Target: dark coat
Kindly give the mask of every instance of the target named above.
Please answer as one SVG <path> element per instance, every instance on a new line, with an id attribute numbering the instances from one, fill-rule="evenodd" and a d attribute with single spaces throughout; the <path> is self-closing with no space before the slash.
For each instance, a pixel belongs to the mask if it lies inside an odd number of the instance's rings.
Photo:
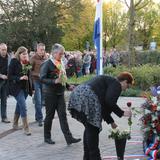
<path id="1" fill-rule="evenodd" d="M 101 102 L 102 110 L 102 117 L 107 123 L 111 123 L 114 122 L 113 118 L 111 117 L 111 113 L 113 112 L 118 116 L 120 117 L 123 116 L 124 112 L 125 111 L 121 110 L 117 104 L 117 101 L 122 91 L 120 82 L 116 79 L 112 77 L 103 75 L 99 76 L 96 76 L 96 77 L 92 79 L 85 83 L 88 84 L 98 97 L 100 104 Z"/>
<path id="2" fill-rule="evenodd" d="M 42 90 L 44 93 L 51 94 L 55 94 L 60 95 L 64 94 L 65 88 L 65 86 L 62 86 L 62 84 L 55 84 L 55 80 L 58 78 L 58 74 L 59 70 L 58 69 L 53 63 L 50 59 L 46 61 L 41 65 L 40 72 L 40 79 L 42 83 Z M 66 86 L 68 89 L 69 87 L 69 86 L 67 83 Z"/>
<path id="3" fill-rule="evenodd" d="M 22 89 L 26 91 L 27 91 L 27 92 L 31 97 L 32 93 L 32 86 L 31 75 L 29 71 L 27 75 L 29 77 L 28 81 L 24 80 L 20 80 L 20 77 L 23 76 L 22 71 L 22 66 L 20 62 L 15 58 L 13 58 L 10 63 L 9 68 L 8 74 L 9 84 L 9 94 L 14 96 L 16 97 Z"/>

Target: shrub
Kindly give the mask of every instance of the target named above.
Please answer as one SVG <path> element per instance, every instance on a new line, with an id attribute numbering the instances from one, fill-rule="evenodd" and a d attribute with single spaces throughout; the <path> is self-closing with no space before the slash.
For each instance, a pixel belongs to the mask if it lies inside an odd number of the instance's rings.
<path id="1" fill-rule="evenodd" d="M 131 72 L 134 77 L 135 81 L 135 87 L 143 90 L 147 90 L 150 86 L 154 85 L 160 82 L 160 67 L 159 65 L 155 65 L 147 64 L 146 65 L 142 65 L 140 66 L 134 67 L 130 69 L 124 66 L 122 66 L 115 68 L 112 67 L 108 68 L 107 67 L 104 69 L 104 73 L 112 76 L 117 76 L 120 72 L 125 71 Z"/>

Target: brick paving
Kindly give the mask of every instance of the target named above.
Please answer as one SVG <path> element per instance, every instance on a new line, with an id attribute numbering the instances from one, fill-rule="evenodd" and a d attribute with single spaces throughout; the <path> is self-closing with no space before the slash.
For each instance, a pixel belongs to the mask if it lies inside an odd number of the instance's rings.
<path id="1" fill-rule="evenodd" d="M 82 141 L 79 143 L 68 146 L 66 143 L 59 125 L 59 121 L 56 115 L 53 123 L 52 132 L 52 136 L 53 140 L 57 143 L 54 145 L 49 145 L 44 143 L 43 136 L 43 127 L 39 127 L 37 123 L 35 122 L 34 117 L 34 107 L 31 97 L 28 97 L 27 101 L 28 109 L 28 114 L 32 136 L 27 136 L 23 134 L 22 130 L 14 131 L 11 129 L 12 124 L 5 124 L 0 121 L 0 160 L 82 160 L 83 152 L 83 145 Z M 142 144 L 142 137 L 140 131 L 140 126 L 138 120 L 141 115 L 137 115 L 139 116 L 133 118 L 132 133 L 132 139 L 127 142 L 126 148 L 125 155 L 143 155 Z M 100 135 L 100 148 L 102 157 L 104 157 L 104 160 L 110 159 L 112 158 L 107 156 L 115 156 L 116 154 L 114 143 L 113 139 L 108 139 L 108 131 L 111 127 L 104 122 L 103 123 L 103 129 Z M 72 132 L 75 137 L 83 137 L 83 132 L 84 128 L 80 123 L 70 117 L 69 113 L 67 114 L 70 128 Z M 122 108 L 126 107 L 126 102 L 131 100 L 133 108 L 134 106 L 139 110 L 140 104 L 144 103 L 144 99 L 140 98 L 119 97 L 118 103 Z M 12 96 L 8 100 L 8 119 L 12 120 L 16 102 Z M 127 125 L 127 118 L 119 118 L 114 115 L 116 123 L 122 128 L 125 128 Z M 143 160 L 148 158 L 131 158 L 136 160 L 141 159 Z M 68 93 L 67 96 L 68 98 Z M 43 111 L 44 113 L 44 108 Z"/>

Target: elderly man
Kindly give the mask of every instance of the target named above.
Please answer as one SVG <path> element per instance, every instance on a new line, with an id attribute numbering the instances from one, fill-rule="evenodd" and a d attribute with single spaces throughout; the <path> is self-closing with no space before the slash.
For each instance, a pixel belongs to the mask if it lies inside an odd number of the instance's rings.
<path id="1" fill-rule="evenodd" d="M 32 65 L 32 78 L 34 86 L 35 94 L 34 93 L 35 105 L 35 118 L 38 123 L 39 126 L 42 126 L 43 117 L 42 110 L 42 83 L 41 85 L 39 74 L 40 76 L 40 66 L 47 58 L 47 56 L 45 52 L 45 45 L 42 43 L 38 43 L 37 45 L 37 49 L 36 53 L 32 56 L 30 61 Z"/>
<path id="2" fill-rule="evenodd" d="M 73 137 L 69 129 L 66 112 L 66 106 L 64 96 L 65 86 L 69 89 L 73 88 L 72 87 L 66 83 L 66 77 L 65 68 L 61 60 L 64 55 L 64 48 L 63 46 L 59 44 L 55 44 L 52 48 L 51 55 L 52 53 L 52 57 L 41 65 L 40 74 L 40 78 L 43 84 L 43 91 L 45 103 L 46 111 L 46 115 L 44 123 L 44 141 L 49 144 L 53 144 L 55 143 L 51 138 L 51 133 L 52 121 L 54 117 L 55 113 L 55 111 L 57 111 L 60 123 L 60 125 L 66 141 L 68 145 L 79 142 L 82 139 L 77 139 Z"/>
<path id="3" fill-rule="evenodd" d="M 10 123 L 10 122 L 7 118 L 7 79 L 8 79 L 7 75 L 8 69 L 8 65 L 10 61 L 10 57 L 7 53 L 7 45 L 5 43 L 1 43 L 0 46 L 0 95 L 1 105 L 0 103 L 1 109 L 1 116 L 2 122 L 6 123 Z"/>

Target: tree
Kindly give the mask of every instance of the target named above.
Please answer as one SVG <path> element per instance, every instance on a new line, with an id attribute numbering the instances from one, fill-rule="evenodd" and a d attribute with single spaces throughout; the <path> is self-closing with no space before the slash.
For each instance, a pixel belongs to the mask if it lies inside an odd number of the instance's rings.
<path id="1" fill-rule="evenodd" d="M 114 47 L 118 45 L 123 38 L 125 34 L 124 35 L 124 30 L 125 32 L 127 26 L 126 25 L 127 21 L 126 17 L 126 13 L 124 13 L 122 9 L 122 5 L 121 4 L 116 2 L 117 1 L 114 1 L 104 4 L 103 11 L 103 23 L 104 41 L 104 46 L 105 50 L 108 44 L 109 47 Z"/>
<path id="2" fill-rule="evenodd" d="M 5 42 L 11 45 L 15 49 L 21 45 L 23 45 L 29 48 L 33 47 L 33 43 L 40 42 L 42 42 L 46 44 L 49 49 L 51 45 L 56 42 L 61 42 L 61 37 L 62 39 L 63 33 L 62 26 L 60 25 L 62 21 L 66 19 L 66 16 L 69 16 L 71 9 L 74 14 L 73 9 L 73 8 L 77 8 L 76 3 L 81 2 L 78 0 L 75 4 L 74 0 L 39 0 L 0 0 L 0 7 L 2 11 L 1 13 L 0 36 L 0 41 Z"/>
<path id="3" fill-rule="evenodd" d="M 158 24 L 159 20 L 159 10 L 154 3 L 150 3 L 150 5 L 145 7 L 146 8 L 143 8 L 137 12 L 136 21 L 137 19 L 136 28 L 136 33 L 137 45 L 140 44 L 142 45 L 144 49 L 148 49 L 149 47 L 149 42 L 152 41 L 153 38 L 155 38 L 154 31 L 155 26 Z"/>
<path id="4" fill-rule="evenodd" d="M 85 45 L 86 41 L 90 41 L 90 44 L 94 43 L 92 42 L 93 38 L 92 39 L 94 24 L 95 8 L 93 2 L 92 2 L 89 0 L 82 0 L 82 4 L 81 9 L 78 13 L 78 15 L 73 15 L 72 13 L 70 14 L 74 16 L 67 17 L 69 18 L 65 21 L 64 29 L 65 35 L 63 38 L 63 42 L 67 49 L 76 50 L 74 49 L 84 50 Z"/>
<path id="5" fill-rule="evenodd" d="M 135 36 L 135 27 L 136 21 L 135 16 L 136 18 L 136 12 L 141 9 L 148 5 L 151 1 L 152 0 L 130 0 L 130 4 L 127 3 L 127 0 L 122 1 L 125 2 L 125 3 L 129 10 L 129 16 L 128 31 L 128 39 L 129 45 L 128 43 L 129 48 L 128 46 L 129 52 L 129 68 L 130 66 L 135 64 L 135 38 L 134 34 Z"/>

